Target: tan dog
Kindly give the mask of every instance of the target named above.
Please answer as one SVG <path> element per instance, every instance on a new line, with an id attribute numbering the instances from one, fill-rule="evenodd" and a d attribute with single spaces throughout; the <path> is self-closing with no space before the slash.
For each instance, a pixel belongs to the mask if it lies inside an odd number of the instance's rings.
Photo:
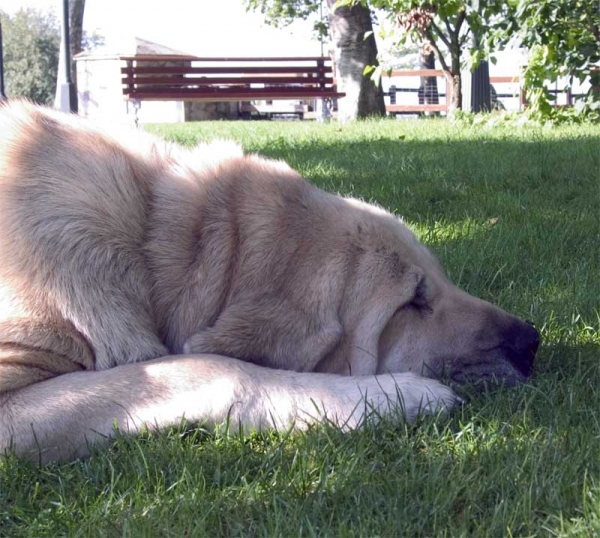
<path id="1" fill-rule="evenodd" d="M 77 118 L 18 102 L 0 107 L 0 448 L 48 460 L 86 454 L 88 443 L 111 436 L 115 419 L 123 431 L 174 424 L 182 419 L 218 422 L 230 417 L 247 427 L 302 425 L 326 416 L 343 427 L 355 427 L 365 418 L 364 400 L 384 413 L 400 402 L 409 420 L 421 410 L 432 411 L 453 405 L 452 391 L 435 381 L 414 375 L 449 376 L 458 382 L 494 376 L 510 384 L 528 377 L 539 341 L 536 330 L 499 309 L 460 291 L 449 283 L 434 258 L 396 217 L 368 204 L 327 194 L 313 187 L 283 163 L 245 155 L 230 143 L 217 143 L 186 150 L 137 132 L 113 135 Z"/>

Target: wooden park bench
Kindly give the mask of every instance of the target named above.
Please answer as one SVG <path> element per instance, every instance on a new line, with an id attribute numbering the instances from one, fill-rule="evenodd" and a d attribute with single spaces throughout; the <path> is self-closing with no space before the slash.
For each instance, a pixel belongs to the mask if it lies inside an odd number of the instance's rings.
<path id="1" fill-rule="evenodd" d="M 325 115 L 328 110 L 325 100 L 344 97 L 344 93 L 338 92 L 333 74 L 331 57 L 213 57 L 209 58 L 173 56 L 161 56 L 159 61 L 156 56 L 120 57 L 127 63 L 121 70 L 124 97 L 138 104 L 142 101 L 160 101 L 164 100 L 217 102 L 234 101 L 247 104 L 252 101 L 295 100 L 322 99 Z M 245 107 L 239 107 L 239 113 L 243 115 Z"/>

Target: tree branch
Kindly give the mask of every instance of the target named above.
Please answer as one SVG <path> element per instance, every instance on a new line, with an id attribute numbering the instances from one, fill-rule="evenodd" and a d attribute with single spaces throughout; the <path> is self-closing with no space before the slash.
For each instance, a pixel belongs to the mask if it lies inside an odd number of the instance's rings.
<path id="1" fill-rule="evenodd" d="M 456 23 L 455 28 L 456 26 L 456 35 L 458 39 L 460 32 L 460 30 L 462 25 L 466 19 L 466 11 L 462 10 L 464 11 L 459 12 Z"/>
<path id="2" fill-rule="evenodd" d="M 442 41 L 446 46 L 446 47 L 450 48 L 450 43 L 449 39 L 445 36 L 443 32 L 436 24 L 432 18 L 430 25 L 435 31 Z"/>
<path id="3" fill-rule="evenodd" d="M 459 43 L 459 36 L 461 27 L 464 22 L 466 18 L 466 11 L 461 11 L 458 15 L 453 30 L 448 19 L 444 19 L 445 24 L 452 43 Z"/>
<path id="4" fill-rule="evenodd" d="M 445 59 L 436 43 L 433 35 L 430 28 L 425 29 L 425 36 L 429 42 L 429 44 L 433 50 L 444 72 L 450 75 L 452 74 Z"/>
<path id="5" fill-rule="evenodd" d="M 448 18 L 444 19 L 444 23 L 448 32 L 448 34 L 451 42 L 454 35 L 454 32 L 452 28 L 448 19 L 446 19 Z"/>
<path id="6" fill-rule="evenodd" d="M 466 43 L 467 43 L 470 33 L 471 35 L 471 30 L 469 29 L 468 28 L 466 32 L 459 40 L 459 45 L 462 49 L 462 46 Z"/>

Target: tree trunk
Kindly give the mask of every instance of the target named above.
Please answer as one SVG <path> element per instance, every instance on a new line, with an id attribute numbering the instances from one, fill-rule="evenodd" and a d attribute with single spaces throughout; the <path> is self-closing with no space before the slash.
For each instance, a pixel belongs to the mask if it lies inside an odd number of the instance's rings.
<path id="1" fill-rule="evenodd" d="M 451 62 L 450 85 L 451 91 L 450 112 L 462 109 L 462 81 L 460 69 L 460 48 L 457 42 L 452 44 L 450 52 L 451 56 Z"/>
<path id="2" fill-rule="evenodd" d="M 364 68 L 368 65 L 377 65 L 377 48 L 374 36 L 372 32 L 366 40 L 365 34 L 372 31 L 371 15 L 369 9 L 359 4 L 351 7 L 340 7 L 334 10 L 335 0 L 327 0 L 336 68 L 336 77 L 339 90 L 347 94 L 339 103 L 338 117 L 342 122 L 375 115 L 385 115 L 385 106 L 381 84 L 375 84 L 369 76 L 363 75 Z"/>
<path id="3" fill-rule="evenodd" d="M 453 74 L 449 76 L 450 84 L 450 90 L 451 92 L 449 106 L 451 112 L 455 110 L 462 110 L 462 82 L 460 73 L 455 75 Z"/>

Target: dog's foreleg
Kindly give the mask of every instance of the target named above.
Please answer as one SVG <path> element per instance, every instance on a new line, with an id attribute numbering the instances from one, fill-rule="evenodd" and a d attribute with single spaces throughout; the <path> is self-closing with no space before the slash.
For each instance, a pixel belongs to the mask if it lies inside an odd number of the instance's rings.
<path id="1" fill-rule="evenodd" d="M 353 377 L 274 370 L 219 356 L 206 355 L 167 357 L 143 363 L 130 364 L 103 371 L 79 372 L 64 375 L 0 396 L 0 453 L 13 448 L 17 454 L 42 462 L 69 459 L 87 454 L 90 444 L 103 442 L 114 436 L 116 423 L 122 433 L 136 433 L 146 427 L 161 428 L 179 424 L 181 420 L 217 424 L 229 420 L 232 428 L 301 428 L 325 418 L 344 428 L 355 428 L 373 408 L 383 415 L 400 405 L 409 421 L 420 411 L 430 412 L 451 407 L 457 401 L 451 390 L 435 381 L 408 374 Z"/>

